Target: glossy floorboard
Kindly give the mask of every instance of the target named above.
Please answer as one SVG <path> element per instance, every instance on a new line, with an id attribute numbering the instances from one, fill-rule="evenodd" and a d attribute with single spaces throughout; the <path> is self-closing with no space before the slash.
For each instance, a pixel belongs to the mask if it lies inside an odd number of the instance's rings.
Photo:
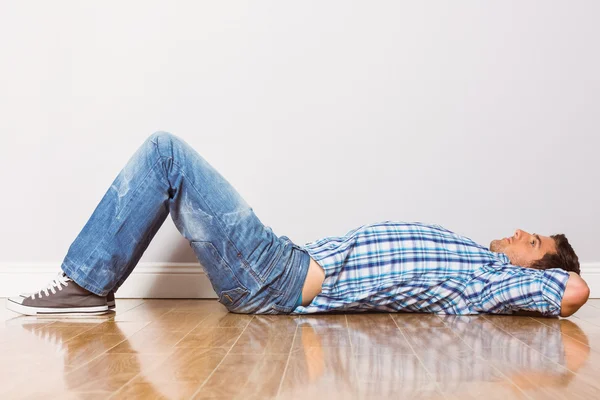
<path id="1" fill-rule="evenodd" d="M 16 316 L 2 307 L 0 311 L 0 352 L 3 361 L 0 370 L 0 399 L 38 398 L 79 399 L 149 399 L 162 398 L 185 399 L 374 399 L 378 398 L 427 399 L 600 399 L 600 300 L 591 300 L 573 316 L 563 319 L 499 316 L 442 316 L 426 314 L 328 314 L 308 316 L 259 316 L 232 314 L 214 300 L 134 300 L 118 299 L 116 312 L 102 317 L 53 319 Z"/>

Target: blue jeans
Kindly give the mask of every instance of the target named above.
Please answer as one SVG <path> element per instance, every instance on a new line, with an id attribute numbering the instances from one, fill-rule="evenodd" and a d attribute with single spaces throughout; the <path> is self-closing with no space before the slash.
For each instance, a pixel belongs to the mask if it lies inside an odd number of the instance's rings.
<path id="1" fill-rule="evenodd" d="M 184 140 L 172 134 L 160 131 L 152 134 L 140 146 L 117 176 L 85 225 L 70 247 L 61 265 L 62 270 L 80 286 L 98 295 L 105 296 L 109 291 L 118 289 L 130 274 L 169 213 L 176 227 L 189 242 L 221 302 L 230 312 L 260 314 L 283 314 L 293 312 L 307 275 L 310 257 L 307 251 L 295 244 L 286 236 L 277 236 L 270 227 L 263 225 L 252 209 L 226 179 Z"/>

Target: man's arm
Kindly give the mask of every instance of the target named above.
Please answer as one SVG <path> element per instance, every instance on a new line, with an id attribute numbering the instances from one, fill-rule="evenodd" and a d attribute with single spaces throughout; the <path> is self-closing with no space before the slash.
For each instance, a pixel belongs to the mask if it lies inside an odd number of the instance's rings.
<path id="1" fill-rule="evenodd" d="M 574 313 L 588 300 L 589 296 L 590 290 L 586 282 L 575 272 L 569 272 L 570 276 L 567 282 L 566 288 L 561 303 L 561 309 L 560 316 L 565 317 L 572 315 Z"/>
<path id="2" fill-rule="evenodd" d="M 576 312 L 588 299 L 590 290 L 587 284 L 579 275 L 574 272 L 569 272 L 570 277 L 567 281 L 566 288 L 561 303 L 561 307 L 560 316 L 565 317 L 569 316 Z M 519 316 L 545 317 L 542 313 L 535 311 L 530 311 L 520 310 L 510 315 Z"/>
<path id="3" fill-rule="evenodd" d="M 583 279 L 574 272 L 569 271 L 569 278 L 567 281 L 567 286 L 560 305 L 560 317 L 567 317 L 574 314 L 587 300 L 590 296 L 590 289 Z M 517 315 L 529 317 L 545 317 L 540 312 L 534 311 L 521 311 L 516 312 L 510 315 Z"/>

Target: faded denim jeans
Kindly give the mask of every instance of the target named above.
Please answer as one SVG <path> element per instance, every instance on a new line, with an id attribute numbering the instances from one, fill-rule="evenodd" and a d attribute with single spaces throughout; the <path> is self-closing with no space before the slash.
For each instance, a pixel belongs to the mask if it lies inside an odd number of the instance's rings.
<path id="1" fill-rule="evenodd" d="M 158 131 L 152 134 L 140 146 L 117 176 L 85 225 L 70 247 L 61 266 L 62 270 L 80 286 L 98 295 L 104 296 L 111 290 L 117 290 L 131 273 L 169 213 L 178 230 L 189 242 L 221 302 L 231 313 L 284 314 L 294 310 L 307 274 L 310 258 L 309 253 L 285 236 L 277 236 L 270 227 L 263 225 L 252 209 L 226 179 L 184 140 L 170 133 Z"/>

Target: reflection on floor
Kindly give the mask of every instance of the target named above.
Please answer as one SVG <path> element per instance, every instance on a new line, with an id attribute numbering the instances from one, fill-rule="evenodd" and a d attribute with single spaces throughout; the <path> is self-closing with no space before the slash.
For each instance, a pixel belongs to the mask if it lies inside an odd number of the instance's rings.
<path id="1" fill-rule="evenodd" d="M 374 399 L 378 398 L 427 399 L 481 398 L 490 399 L 592 399 L 600 396 L 600 300 L 591 300 L 573 316 L 564 319 L 500 316 L 451 316 L 407 313 L 331 314 L 304 316 L 231 314 L 215 300 L 135 300 L 117 299 L 116 313 L 99 317 L 54 319 L 17 316 L 3 308 L 0 312 L 0 351 L 3 361 L 0 371 L 0 398 L 119 399 L 189 398 L 202 399 Z"/>

